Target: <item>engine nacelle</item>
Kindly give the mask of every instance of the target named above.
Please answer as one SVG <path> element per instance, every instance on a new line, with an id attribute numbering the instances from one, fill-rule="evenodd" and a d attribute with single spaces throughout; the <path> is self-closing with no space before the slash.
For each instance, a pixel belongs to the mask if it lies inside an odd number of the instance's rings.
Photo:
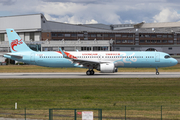
<path id="1" fill-rule="evenodd" d="M 117 68 L 115 67 L 114 63 L 102 63 L 104 64 L 100 64 L 99 69 L 96 69 L 102 72 L 103 73 L 112 73 L 117 72 Z"/>

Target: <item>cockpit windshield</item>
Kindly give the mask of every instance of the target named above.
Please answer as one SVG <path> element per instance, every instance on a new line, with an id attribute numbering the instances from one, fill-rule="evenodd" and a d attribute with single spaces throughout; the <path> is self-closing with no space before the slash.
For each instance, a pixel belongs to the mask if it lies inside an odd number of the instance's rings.
<path id="1" fill-rule="evenodd" d="M 169 55 L 165 55 L 164 58 L 167 58 L 165 59 L 170 58 L 172 57 Z"/>

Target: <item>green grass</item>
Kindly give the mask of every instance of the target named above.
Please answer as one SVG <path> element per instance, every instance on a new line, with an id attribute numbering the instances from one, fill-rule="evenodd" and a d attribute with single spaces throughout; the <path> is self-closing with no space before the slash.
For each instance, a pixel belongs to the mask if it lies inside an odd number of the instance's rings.
<path id="1" fill-rule="evenodd" d="M 144 106 L 175 105 L 180 105 L 180 81 L 178 78 L 168 79 L 158 78 L 160 79 L 147 79 L 142 79 L 0 79 L 0 92 L 1 100 L 0 98 L 1 108 L 13 108 L 15 102 L 18 102 L 18 107 L 23 108 L 27 107 L 28 108 L 40 109 L 45 108 L 91 108 L 114 109 L 121 109 L 121 107 L 125 105 L 130 106 Z"/>
<path id="2" fill-rule="evenodd" d="M 180 119 L 180 101 L 180 82 L 179 78 L 166 78 L 168 79 L 160 78 L 153 79 L 149 78 L 133 78 L 107 79 L 101 78 L 103 79 L 0 79 L 0 113 L 14 113 L 6 117 L 23 117 L 22 115 L 18 116 L 18 113 L 24 114 L 24 108 L 27 107 L 27 113 L 36 114 L 33 116 L 28 118 L 43 118 L 48 119 L 48 109 L 51 108 L 99 108 L 103 109 L 103 117 L 110 117 L 108 118 L 117 117 L 124 117 L 124 111 L 126 105 L 127 109 L 127 117 L 136 118 L 160 118 L 160 106 L 163 105 L 163 118 L 170 119 Z M 14 110 L 14 102 L 17 102 L 19 111 Z"/>

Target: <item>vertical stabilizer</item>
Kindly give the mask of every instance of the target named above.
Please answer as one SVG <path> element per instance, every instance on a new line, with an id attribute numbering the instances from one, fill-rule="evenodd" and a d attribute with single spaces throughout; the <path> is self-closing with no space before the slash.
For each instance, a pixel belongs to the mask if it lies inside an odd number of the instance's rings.
<path id="1" fill-rule="evenodd" d="M 6 29 L 7 34 L 9 42 L 9 45 L 12 53 L 19 52 L 32 51 L 25 43 L 14 30 L 15 29 Z"/>

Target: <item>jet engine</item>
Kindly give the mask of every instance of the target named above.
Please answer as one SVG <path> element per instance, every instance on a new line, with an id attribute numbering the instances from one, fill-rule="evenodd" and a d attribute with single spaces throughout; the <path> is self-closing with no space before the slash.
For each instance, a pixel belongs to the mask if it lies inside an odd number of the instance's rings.
<path id="1" fill-rule="evenodd" d="M 117 68 L 115 67 L 114 63 L 102 63 L 104 64 L 100 64 L 98 68 L 96 69 L 102 72 L 103 73 L 112 73 L 117 72 Z"/>

